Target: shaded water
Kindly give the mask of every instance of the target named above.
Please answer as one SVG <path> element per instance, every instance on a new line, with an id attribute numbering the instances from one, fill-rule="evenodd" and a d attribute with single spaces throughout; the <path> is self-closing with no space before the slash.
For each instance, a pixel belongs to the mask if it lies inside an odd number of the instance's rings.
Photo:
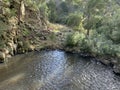
<path id="1" fill-rule="evenodd" d="M 43 51 L 39 53 L 38 52 L 34 52 L 27 54 L 22 55 L 18 55 L 14 57 L 9 60 L 8 64 L 0 65 L 0 90 L 120 90 L 120 78 L 114 74 L 110 68 L 103 65 L 99 63 L 89 59 L 81 58 L 79 55 L 75 54 L 70 54 L 60 51 L 54 50 L 56 51 Z"/>

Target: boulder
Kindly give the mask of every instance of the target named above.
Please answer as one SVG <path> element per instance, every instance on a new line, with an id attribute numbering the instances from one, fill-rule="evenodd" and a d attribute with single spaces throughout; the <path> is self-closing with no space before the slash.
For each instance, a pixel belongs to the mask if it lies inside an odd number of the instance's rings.
<path id="1" fill-rule="evenodd" d="M 28 51 L 32 51 L 35 50 L 35 46 L 31 45 L 28 46 Z"/>
<path id="2" fill-rule="evenodd" d="M 21 41 L 19 41 L 17 47 L 19 48 L 23 47 L 23 42 Z"/>
<path id="3" fill-rule="evenodd" d="M 4 62 L 5 58 L 5 53 L 4 53 L 0 51 L 0 62 Z"/>
<path id="4" fill-rule="evenodd" d="M 116 74 L 120 74 L 120 65 L 114 65 L 113 70 Z"/>
<path id="5" fill-rule="evenodd" d="M 17 52 L 17 44 L 14 44 L 13 47 L 14 51 L 13 49 L 15 55 Z"/>
<path id="6" fill-rule="evenodd" d="M 13 47 L 9 47 L 9 54 L 13 56 L 14 54 L 14 48 Z"/>
<path id="7" fill-rule="evenodd" d="M 115 65 L 118 64 L 118 60 L 116 59 L 111 59 L 111 64 Z"/>
<path id="8" fill-rule="evenodd" d="M 108 65 L 110 65 L 110 61 L 108 60 L 102 59 L 104 60 L 100 60 L 103 64 Z"/>
<path id="9" fill-rule="evenodd" d="M 5 48 L 4 47 L 2 51 L 6 54 L 5 55 L 9 54 L 9 50 Z"/>
<path id="10" fill-rule="evenodd" d="M 13 47 L 13 42 L 9 42 L 6 44 L 10 47 Z"/>

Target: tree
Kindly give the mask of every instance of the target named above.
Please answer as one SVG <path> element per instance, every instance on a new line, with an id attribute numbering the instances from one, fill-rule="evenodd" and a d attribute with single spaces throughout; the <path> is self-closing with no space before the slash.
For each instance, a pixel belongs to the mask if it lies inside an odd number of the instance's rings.
<path id="1" fill-rule="evenodd" d="M 100 19 L 101 14 L 102 16 L 104 12 L 105 7 L 104 9 L 106 3 L 108 3 L 104 0 L 89 0 L 86 5 L 84 15 L 86 19 L 86 20 L 85 24 L 86 22 L 85 27 L 87 30 L 87 34 L 89 37 L 90 31 L 90 29 L 94 28 L 96 24 L 97 23 L 98 23 L 101 18 Z M 95 21 L 93 21 L 97 18 L 95 17 L 99 17 L 99 19 L 95 24 Z"/>
<path id="2" fill-rule="evenodd" d="M 49 17 L 48 17 L 51 22 L 56 22 L 57 20 L 57 16 L 58 18 L 57 13 L 56 4 L 54 0 L 50 0 L 48 4 L 47 5 L 49 9 Z"/>

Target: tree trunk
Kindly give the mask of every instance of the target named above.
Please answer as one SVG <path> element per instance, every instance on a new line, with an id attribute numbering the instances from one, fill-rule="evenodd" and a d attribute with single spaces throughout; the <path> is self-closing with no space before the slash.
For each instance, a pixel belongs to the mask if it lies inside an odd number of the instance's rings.
<path id="1" fill-rule="evenodd" d="M 20 0 L 20 3 L 18 13 L 18 24 L 20 24 L 20 22 L 24 20 L 25 14 L 25 6 L 23 0 Z"/>
<path id="2" fill-rule="evenodd" d="M 90 26 L 88 25 L 87 32 L 87 36 L 89 36 L 90 30 Z M 90 13 L 88 11 L 88 24 L 90 24 L 89 21 L 90 23 Z"/>
<path id="3" fill-rule="evenodd" d="M 90 29 L 87 29 L 87 35 L 88 37 L 90 33 Z"/>

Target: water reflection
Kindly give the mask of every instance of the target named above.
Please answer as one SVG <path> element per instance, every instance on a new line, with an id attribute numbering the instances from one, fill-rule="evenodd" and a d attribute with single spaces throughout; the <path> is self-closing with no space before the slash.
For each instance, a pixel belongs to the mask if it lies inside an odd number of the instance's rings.
<path id="1" fill-rule="evenodd" d="M 54 50 L 56 51 L 43 51 L 39 53 L 37 52 L 29 53 L 25 55 L 20 55 L 13 57 L 7 65 L 2 65 L 0 68 L 0 90 L 120 90 L 120 78 L 114 75 L 111 69 L 110 68 L 89 59 L 85 59 L 76 54 L 70 54 L 60 51 Z"/>

